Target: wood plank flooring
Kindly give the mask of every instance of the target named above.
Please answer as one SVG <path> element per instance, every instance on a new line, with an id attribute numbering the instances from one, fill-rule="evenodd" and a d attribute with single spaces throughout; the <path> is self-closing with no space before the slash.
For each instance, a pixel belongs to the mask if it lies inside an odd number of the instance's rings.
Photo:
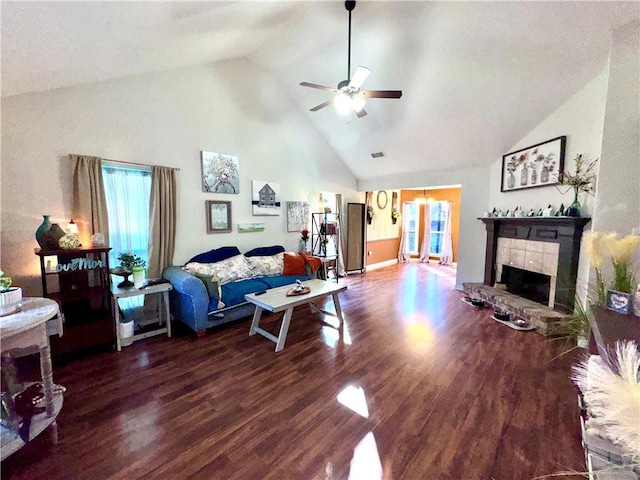
<path id="1" fill-rule="evenodd" d="M 211 330 L 200 339 L 176 326 L 176 338 L 158 336 L 139 342 L 118 353 L 108 351 L 55 367 L 54 380 L 68 388 L 59 423 L 59 443 L 55 446 L 46 432 L 2 463 L 2 479 L 306 479 L 311 480 L 358 479 L 528 479 L 570 469 L 584 470 L 575 391 L 569 379 L 572 357 L 556 358 L 562 346 L 534 332 L 517 332 L 489 319 L 489 310 L 478 310 L 459 301 L 462 293 L 454 290 L 454 280 L 446 269 L 409 263 L 347 277 L 341 300 L 347 326 L 342 332 L 321 322 L 322 315 L 312 314 L 307 306 L 295 309 L 284 351 L 275 354 L 274 344 L 261 336 L 248 336 L 250 319 Z M 280 315 L 266 316 L 265 327 L 277 332 Z M 324 308 L 334 308 L 329 298 Z"/>

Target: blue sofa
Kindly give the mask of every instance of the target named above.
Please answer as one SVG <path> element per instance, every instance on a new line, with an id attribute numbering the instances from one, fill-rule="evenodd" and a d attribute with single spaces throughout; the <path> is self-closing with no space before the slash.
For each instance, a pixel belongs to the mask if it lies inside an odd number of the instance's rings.
<path id="1" fill-rule="evenodd" d="M 298 279 L 307 280 L 313 277 L 311 270 L 306 264 L 306 275 L 283 275 L 281 268 L 278 274 L 273 267 L 277 262 L 277 255 L 284 255 L 285 250 L 281 245 L 254 249 L 242 255 L 236 247 L 222 247 L 195 256 L 183 266 L 170 266 L 164 270 L 163 277 L 171 283 L 173 288 L 170 292 L 170 309 L 173 317 L 180 320 L 200 336 L 204 334 L 206 329 L 253 315 L 256 306 L 245 301 L 244 295 L 294 283 Z M 270 263 L 271 270 L 262 268 L 259 262 Z M 244 267 L 245 261 L 255 267 L 249 271 Z M 207 273 L 194 273 L 194 265 Z M 221 281 L 216 275 L 225 278 Z"/>

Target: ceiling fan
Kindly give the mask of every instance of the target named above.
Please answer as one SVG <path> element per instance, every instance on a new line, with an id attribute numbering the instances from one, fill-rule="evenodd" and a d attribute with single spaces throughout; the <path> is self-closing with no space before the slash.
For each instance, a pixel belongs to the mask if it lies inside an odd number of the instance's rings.
<path id="1" fill-rule="evenodd" d="M 331 99 L 310 109 L 310 111 L 316 111 L 335 103 L 338 112 L 345 115 L 353 110 L 359 118 L 368 114 L 364 109 L 366 99 L 373 98 L 389 98 L 396 99 L 402 97 L 402 91 L 392 90 L 359 90 L 365 80 L 372 71 L 364 66 L 359 66 L 354 75 L 350 78 L 351 48 L 351 13 L 355 7 L 357 1 L 345 1 L 345 7 L 349 14 L 348 51 L 347 80 L 343 80 L 338 84 L 337 88 L 333 88 L 307 82 L 300 82 L 301 86 L 319 89 L 331 92 L 335 94 Z"/>

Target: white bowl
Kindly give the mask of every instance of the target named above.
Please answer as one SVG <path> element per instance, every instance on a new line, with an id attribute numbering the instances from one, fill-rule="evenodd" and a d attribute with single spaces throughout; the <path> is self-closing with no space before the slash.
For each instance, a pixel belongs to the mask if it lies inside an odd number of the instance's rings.
<path id="1" fill-rule="evenodd" d="M 19 305 L 22 300 L 22 291 L 20 287 L 12 287 L 4 292 L 0 292 L 0 316 L 4 316 L 13 313 L 17 310 Z"/>

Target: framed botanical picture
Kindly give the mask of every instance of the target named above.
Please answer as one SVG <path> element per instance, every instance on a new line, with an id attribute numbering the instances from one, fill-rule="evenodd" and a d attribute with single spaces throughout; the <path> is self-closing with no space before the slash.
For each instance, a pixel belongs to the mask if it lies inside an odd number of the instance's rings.
<path id="1" fill-rule="evenodd" d="M 523 189 L 553 185 L 558 184 L 558 175 L 563 172 L 566 140 L 566 136 L 562 136 L 516 151 L 505 154 L 502 158 L 501 192 L 505 192 Z"/>
<path id="2" fill-rule="evenodd" d="M 228 233 L 232 231 L 232 225 L 231 202 L 227 201 L 206 200 L 207 233 Z"/>
<path id="3" fill-rule="evenodd" d="M 239 159 L 235 156 L 204 151 L 201 152 L 202 170 L 202 187 L 204 192 L 215 193 L 240 194 L 239 169 Z"/>
<path id="4" fill-rule="evenodd" d="M 281 208 L 280 193 L 280 185 L 277 183 L 253 180 L 252 183 L 252 211 L 254 216 L 275 216 L 280 215 Z"/>
<path id="5" fill-rule="evenodd" d="M 309 216 L 310 206 L 308 202 L 286 202 L 287 210 L 287 232 L 299 232 L 309 227 Z"/>
<path id="6" fill-rule="evenodd" d="M 622 314 L 631 314 L 633 309 L 632 306 L 632 300 L 630 294 L 620 292 L 612 290 L 608 290 L 606 296 L 606 308 Z"/>

